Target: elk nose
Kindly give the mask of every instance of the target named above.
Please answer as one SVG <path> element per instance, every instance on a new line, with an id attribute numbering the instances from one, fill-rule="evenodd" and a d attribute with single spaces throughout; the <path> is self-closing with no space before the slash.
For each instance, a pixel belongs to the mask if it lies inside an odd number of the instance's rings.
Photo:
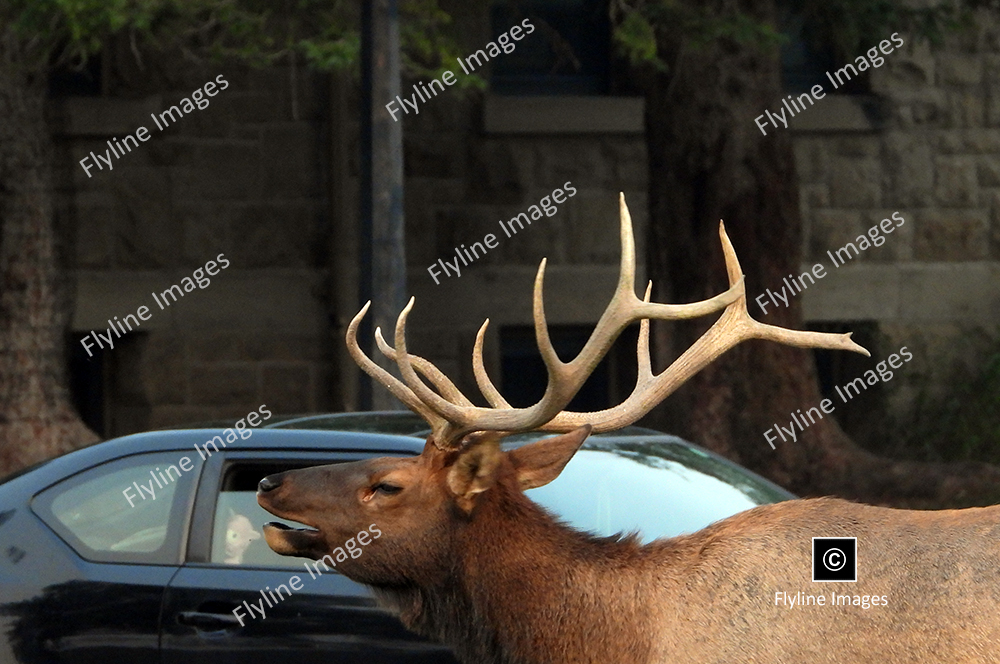
<path id="1" fill-rule="evenodd" d="M 267 476 L 260 481 L 258 485 L 258 493 L 266 493 L 278 488 L 281 484 L 280 476 Z"/>

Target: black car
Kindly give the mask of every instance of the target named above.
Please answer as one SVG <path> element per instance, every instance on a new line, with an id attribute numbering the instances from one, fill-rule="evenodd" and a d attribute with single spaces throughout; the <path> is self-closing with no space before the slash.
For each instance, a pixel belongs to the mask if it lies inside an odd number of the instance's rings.
<path id="1" fill-rule="evenodd" d="M 115 439 L 46 462 L 0 483 L 0 664 L 138 662 L 236 664 L 293 661 L 297 664 L 454 662 L 448 649 L 407 632 L 395 618 L 377 607 L 368 589 L 333 571 L 316 576 L 302 559 L 277 556 L 260 537 L 262 524 L 276 519 L 257 505 L 255 493 L 260 478 L 283 470 L 383 456 L 418 455 L 423 447 L 427 424 L 408 413 L 364 413 L 305 417 L 272 422 L 216 450 L 206 445 L 222 429 L 203 428 L 149 432 Z M 633 427 L 617 433 L 591 437 L 557 480 L 528 494 L 576 527 L 605 535 L 638 529 L 645 541 L 690 532 L 753 506 L 794 498 L 792 494 L 742 468 L 676 437 Z M 238 617 L 232 611 L 244 601 L 260 601 L 262 591 L 288 582 L 291 575 L 299 576 L 301 590 L 267 610 L 265 619 Z M 508 438 L 509 446 L 539 438 L 539 433 Z"/>

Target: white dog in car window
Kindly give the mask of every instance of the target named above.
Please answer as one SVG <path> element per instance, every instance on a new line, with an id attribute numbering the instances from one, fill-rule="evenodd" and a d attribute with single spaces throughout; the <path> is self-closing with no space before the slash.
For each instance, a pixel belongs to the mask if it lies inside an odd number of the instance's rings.
<path id="1" fill-rule="evenodd" d="M 246 550 L 253 541 L 261 538 L 261 533 L 254 530 L 250 520 L 245 516 L 237 513 L 230 508 L 226 531 L 225 550 L 226 557 L 223 561 L 227 564 L 241 564 Z"/>

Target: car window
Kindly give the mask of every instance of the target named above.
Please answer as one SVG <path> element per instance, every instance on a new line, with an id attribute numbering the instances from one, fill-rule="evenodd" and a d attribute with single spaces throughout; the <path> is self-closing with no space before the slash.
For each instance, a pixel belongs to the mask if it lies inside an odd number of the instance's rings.
<path id="1" fill-rule="evenodd" d="M 183 472 L 177 466 L 178 453 L 161 453 L 131 456 L 91 468 L 45 490 L 35 498 L 33 508 L 39 516 L 85 559 L 101 562 L 177 563 L 179 559 L 181 523 L 186 517 L 186 507 L 191 491 L 192 472 Z"/>
<path id="2" fill-rule="evenodd" d="M 638 531 L 643 542 L 694 532 L 714 522 L 758 505 L 787 499 L 789 495 L 762 482 L 753 476 L 687 445 L 641 444 L 630 445 L 608 445 L 603 449 L 581 449 L 553 483 L 526 492 L 529 497 L 551 510 L 572 526 L 604 536 Z"/>
<path id="3" fill-rule="evenodd" d="M 257 484 L 264 476 L 293 467 L 276 467 L 259 464 L 238 464 L 227 468 L 216 502 L 214 513 L 210 562 L 214 564 L 253 567 L 301 568 L 301 558 L 281 556 L 269 548 L 263 538 L 262 525 L 268 522 L 280 522 L 299 529 L 301 524 L 277 518 L 259 506 L 256 499 Z"/>

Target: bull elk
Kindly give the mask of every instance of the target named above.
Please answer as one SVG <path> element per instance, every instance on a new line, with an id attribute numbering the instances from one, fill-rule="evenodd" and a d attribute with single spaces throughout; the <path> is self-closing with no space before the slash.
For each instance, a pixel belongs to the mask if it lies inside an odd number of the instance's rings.
<path id="1" fill-rule="evenodd" d="M 614 430 L 638 419 L 709 362 L 742 340 L 765 339 L 795 346 L 849 350 L 869 354 L 849 337 L 785 329 L 759 323 L 748 315 L 741 268 L 723 226 L 719 226 L 730 286 L 725 293 L 704 301 L 681 305 L 658 304 L 636 297 L 634 243 L 628 210 L 621 196 L 621 269 L 615 294 L 583 350 L 573 361 L 562 363 L 549 341 L 543 304 L 544 259 L 535 278 L 533 311 L 537 341 L 550 378 L 543 397 L 530 408 L 511 408 L 487 376 L 482 357 L 486 320 L 477 337 L 473 354 L 476 381 L 491 407 L 477 407 L 429 361 L 408 352 L 404 330 L 413 299 L 397 318 L 394 348 L 375 330 L 379 350 L 397 364 L 402 381 L 380 367 L 360 350 L 355 333 L 368 305 L 350 323 L 346 342 L 357 364 L 429 423 L 432 430 L 420 457 L 376 459 L 290 471 L 262 479 L 257 501 L 272 514 L 310 526 L 301 530 L 265 524 L 266 542 L 279 554 L 319 559 L 374 521 L 386 535 L 338 567 L 346 576 L 373 588 L 381 604 L 395 611 L 408 628 L 449 645 L 463 662 L 519 664 L 715 662 L 1000 662 L 1000 507 L 932 512 L 894 510 L 823 498 L 759 506 L 687 535 L 640 545 L 634 535 L 600 538 L 564 526 L 523 494 L 555 479 L 590 433 Z M 852 594 L 884 597 L 885 606 L 790 606 L 791 597 L 828 592 L 829 585 L 811 583 L 811 536 L 857 536 L 863 565 L 860 581 L 848 585 Z M 637 387 L 621 404 L 598 413 L 563 411 L 624 327 L 640 320 Z M 652 374 L 648 349 L 649 319 L 684 319 L 721 311 L 716 323 L 661 374 Z M 502 436 L 536 430 L 563 434 L 508 451 L 499 447 Z"/>

